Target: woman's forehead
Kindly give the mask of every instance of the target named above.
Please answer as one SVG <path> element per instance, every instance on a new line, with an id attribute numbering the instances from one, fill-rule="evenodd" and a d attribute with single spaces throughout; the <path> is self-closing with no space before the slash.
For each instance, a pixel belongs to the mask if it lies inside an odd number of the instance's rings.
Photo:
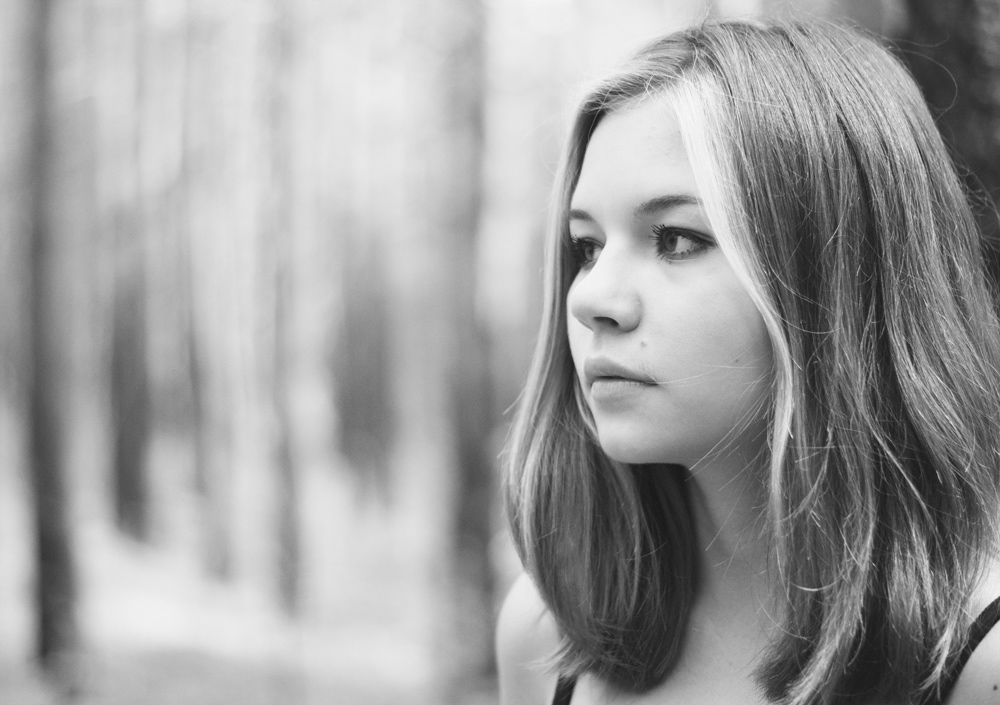
<path id="1" fill-rule="evenodd" d="M 660 100 L 649 100 L 610 114 L 601 121 L 590 138 L 581 167 L 580 175 L 569 208 L 591 214 L 613 203 L 630 210 L 642 209 L 665 198 L 696 203 L 700 198 L 677 118 L 670 105 Z"/>

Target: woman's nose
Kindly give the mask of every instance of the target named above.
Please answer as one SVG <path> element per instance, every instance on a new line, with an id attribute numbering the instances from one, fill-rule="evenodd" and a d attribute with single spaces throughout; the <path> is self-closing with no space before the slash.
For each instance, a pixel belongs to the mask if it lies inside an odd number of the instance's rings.
<path id="1" fill-rule="evenodd" d="M 567 304 L 570 314 L 586 327 L 593 331 L 603 328 L 626 332 L 633 330 L 638 326 L 641 318 L 641 302 L 627 266 L 627 255 L 604 251 L 589 270 L 580 272 L 569 290 Z"/>

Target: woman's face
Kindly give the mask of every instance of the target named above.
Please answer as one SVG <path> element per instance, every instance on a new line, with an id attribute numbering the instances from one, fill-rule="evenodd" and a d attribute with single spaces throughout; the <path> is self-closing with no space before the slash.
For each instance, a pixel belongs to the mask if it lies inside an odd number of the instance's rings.
<path id="1" fill-rule="evenodd" d="M 650 100 L 603 118 L 590 140 L 571 204 L 569 225 L 573 251 L 580 267 L 567 295 L 569 343 L 583 393 L 592 412 L 604 452 L 618 461 L 634 463 L 676 463 L 691 467 L 700 461 L 733 453 L 752 453 L 761 443 L 770 388 L 772 354 L 763 319 L 720 248 L 707 219 L 675 117 L 662 100 Z"/>

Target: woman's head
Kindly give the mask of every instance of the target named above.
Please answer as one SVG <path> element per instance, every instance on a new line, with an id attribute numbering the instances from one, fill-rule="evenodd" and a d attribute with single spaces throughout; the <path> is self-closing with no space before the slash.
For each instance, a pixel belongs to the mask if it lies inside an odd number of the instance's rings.
<path id="1" fill-rule="evenodd" d="M 784 632 L 760 673 L 771 694 L 800 702 L 866 692 L 908 697 L 942 670 L 965 618 L 953 593 L 967 594 L 985 545 L 995 533 L 1000 404 L 998 325 L 982 275 L 978 239 L 964 194 L 917 88 L 896 60 L 872 40 L 825 24 L 711 24 L 662 38 L 588 92 L 576 112 L 554 202 L 545 315 L 536 358 L 513 435 L 508 497 L 512 527 L 523 558 L 567 635 L 565 663 L 641 689 L 661 679 L 673 662 L 697 577 L 686 491 L 678 476 L 624 463 L 695 462 L 693 457 L 637 454 L 620 421 L 629 417 L 600 406 L 574 371 L 589 356 L 600 360 L 598 330 L 631 326 L 628 281 L 612 287 L 623 240 L 608 240 L 608 253 L 580 246 L 592 225 L 575 210 L 593 217 L 615 185 L 607 177 L 629 146 L 627 130 L 664 131 L 680 140 L 689 188 L 700 199 L 696 214 L 671 211 L 670 218 L 700 218 L 742 298 L 742 325 L 758 337 L 748 349 L 768 353 L 767 365 L 743 356 L 741 366 L 758 365 L 741 382 L 751 396 L 721 433 L 739 433 L 763 418 L 767 425 L 764 465 L 776 581 L 785 596 Z M 876 653 L 888 654 L 898 668 L 865 671 L 856 665 Z M 679 150 L 667 137 L 649 142 L 663 161 Z M 702 255 L 671 268 L 671 277 L 710 261 Z M 668 367 L 692 350 L 665 346 Z M 635 626 L 657 620 L 666 624 L 655 638 Z M 611 308 L 595 309 L 595 288 Z M 705 361 L 718 369 L 726 356 Z"/>

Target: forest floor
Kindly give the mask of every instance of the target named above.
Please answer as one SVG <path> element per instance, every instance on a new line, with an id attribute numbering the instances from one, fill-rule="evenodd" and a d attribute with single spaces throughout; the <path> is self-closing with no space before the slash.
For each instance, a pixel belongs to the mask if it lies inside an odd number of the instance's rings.
<path id="1" fill-rule="evenodd" d="M 282 705 L 431 703 L 435 701 L 432 655 L 418 615 L 402 615 L 420 601 L 407 594 L 405 574 L 390 575 L 392 569 L 360 579 L 356 585 L 368 592 L 364 599 L 344 597 L 344 607 L 331 613 L 293 620 L 246 589 L 198 578 L 193 572 L 158 556 L 135 556 L 135 546 L 124 551 L 120 540 L 109 534 L 90 542 L 88 570 L 83 582 L 89 586 L 80 607 L 85 644 L 82 657 L 72 667 L 80 688 L 74 698 L 67 697 L 50 684 L 29 656 L 31 603 L 24 583 L 15 592 L 9 580 L 0 580 L 0 705 L 229 705 Z M 484 692 L 474 694 L 469 702 L 494 703 L 497 696 L 486 683 Z"/>
<path id="2" fill-rule="evenodd" d="M 378 705 L 401 702 L 432 703 L 428 674 L 432 672 L 420 635 L 387 609 L 376 615 L 379 603 L 391 606 L 401 583 L 382 578 L 365 582 L 370 598 L 338 612 L 334 619 L 291 619 L 249 590 L 197 577 L 191 570 L 156 555 L 136 555 L 135 547 L 125 548 L 113 535 L 91 538 L 80 613 L 84 644 L 83 654 L 71 668 L 79 691 L 71 698 L 52 686 L 29 656 L 31 604 L 24 580 L 16 591 L 10 580 L 0 581 L 0 705 L 173 705 L 190 704 L 303 705 L 343 703 Z"/>
<path id="3" fill-rule="evenodd" d="M 32 546 L 26 484 L 18 457 L 12 457 L 12 427 L 0 408 L 0 705 L 210 705 L 429 704 L 440 702 L 440 645 L 434 645 L 435 580 L 420 551 L 396 540 L 406 530 L 417 533 L 407 518 L 391 520 L 375 509 L 359 510 L 331 472 L 307 472 L 303 488 L 304 562 L 303 602 L 297 616 L 283 614 L 266 570 L 230 581 L 208 577 L 196 551 L 185 541 L 144 544 L 123 537 L 83 499 L 74 535 L 80 579 L 79 618 L 84 649 L 73 667 L 79 689 L 70 699 L 50 684 L 32 660 Z M 182 497 L 164 495 L 175 518 L 162 520 L 167 535 L 177 537 L 195 510 L 181 507 Z M 179 466 L 182 454 L 167 444 L 154 452 L 154 464 Z M 480 691 L 468 695 L 470 705 L 495 703 L 495 685 L 486 679 Z M 102 486 L 92 474 L 86 482 L 92 487 Z"/>

